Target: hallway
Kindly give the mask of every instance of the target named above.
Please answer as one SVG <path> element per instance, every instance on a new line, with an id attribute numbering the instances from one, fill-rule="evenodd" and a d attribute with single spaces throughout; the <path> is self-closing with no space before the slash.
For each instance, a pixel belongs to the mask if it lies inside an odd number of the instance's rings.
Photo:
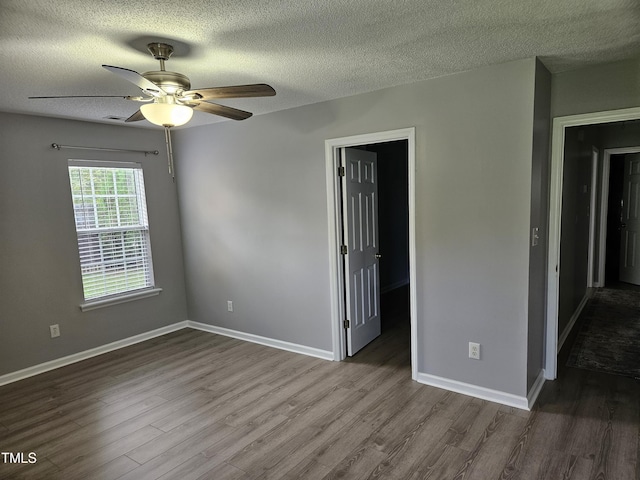
<path id="1" fill-rule="evenodd" d="M 579 318 L 573 334 L 574 339 L 567 362 L 570 366 L 640 379 L 640 287 L 634 285 L 618 282 L 605 288 L 597 289 L 586 305 Z"/>

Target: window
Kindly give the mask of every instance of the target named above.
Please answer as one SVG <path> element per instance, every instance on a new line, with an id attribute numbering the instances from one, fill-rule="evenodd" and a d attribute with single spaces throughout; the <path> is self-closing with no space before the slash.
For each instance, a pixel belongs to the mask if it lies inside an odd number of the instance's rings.
<path id="1" fill-rule="evenodd" d="M 155 287 L 154 283 L 142 166 L 132 163 L 84 161 L 69 160 L 69 173 L 79 252 L 84 295 L 85 301 L 96 300 Z"/>

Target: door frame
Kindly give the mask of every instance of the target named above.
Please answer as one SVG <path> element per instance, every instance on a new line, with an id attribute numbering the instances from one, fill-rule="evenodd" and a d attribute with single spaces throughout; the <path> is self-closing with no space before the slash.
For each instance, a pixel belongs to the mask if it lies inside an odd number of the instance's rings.
<path id="1" fill-rule="evenodd" d="M 640 119 L 640 107 L 559 117 L 553 119 L 552 134 L 549 209 L 547 284 L 546 350 L 545 355 L 545 378 L 549 380 L 555 379 L 557 375 L 557 357 L 559 352 L 558 329 L 560 254 L 562 203 L 562 186 L 564 163 L 564 155 L 565 133 L 567 128 L 577 126 L 584 126 Z"/>
<path id="2" fill-rule="evenodd" d="M 341 242 L 341 222 L 339 178 L 337 174 L 340 160 L 339 153 L 340 148 L 403 140 L 407 140 L 409 231 L 409 264 L 411 343 L 411 356 L 412 378 L 417 379 L 417 343 L 416 320 L 417 303 L 416 288 L 415 198 L 415 127 L 336 138 L 325 140 L 325 153 L 329 248 L 329 268 L 332 344 L 335 361 L 343 361 L 347 355 L 346 339 L 344 333 L 343 322 L 346 317 L 346 309 L 343 292 L 344 288 L 344 268 L 339 249 Z"/>
<path id="3" fill-rule="evenodd" d="M 599 149 L 592 145 L 591 172 L 591 186 L 589 206 L 589 230 L 587 280 L 587 287 L 591 288 L 597 285 L 594 279 L 594 271 L 596 235 L 596 214 L 597 192 L 598 191 L 597 182 L 599 159 Z"/>
<path id="4" fill-rule="evenodd" d="M 606 257 L 607 235 L 608 207 L 608 203 L 611 155 L 622 155 L 627 154 L 640 153 L 640 145 L 631 147 L 622 147 L 605 149 L 603 153 L 601 191 L 600 213 L 599 236 L 599 252 L 598 275 L 598 282 L 593 286 L 602 287 L 606 286 Z"/>

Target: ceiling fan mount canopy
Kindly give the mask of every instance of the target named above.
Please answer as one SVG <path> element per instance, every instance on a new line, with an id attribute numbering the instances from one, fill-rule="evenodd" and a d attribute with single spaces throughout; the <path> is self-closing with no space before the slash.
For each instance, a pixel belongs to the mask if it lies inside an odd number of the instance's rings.
<path id="1" fill-rule="evenodd" d="M 153 42 L 146 45 L 152 56 L 157 60 L 165 61 L 169 59 L 172 54 L 174 50 L 173 46 L 165 43 Z"/>

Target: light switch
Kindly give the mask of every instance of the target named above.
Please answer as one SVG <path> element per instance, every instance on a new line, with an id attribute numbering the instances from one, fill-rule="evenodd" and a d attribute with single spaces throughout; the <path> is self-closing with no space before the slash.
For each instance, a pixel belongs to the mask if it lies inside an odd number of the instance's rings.
<path id="1" fill-rule="evenodd" d="M 539 242 L 539 227 L 532 228 L 531 246 L 537 246 Z"/>

